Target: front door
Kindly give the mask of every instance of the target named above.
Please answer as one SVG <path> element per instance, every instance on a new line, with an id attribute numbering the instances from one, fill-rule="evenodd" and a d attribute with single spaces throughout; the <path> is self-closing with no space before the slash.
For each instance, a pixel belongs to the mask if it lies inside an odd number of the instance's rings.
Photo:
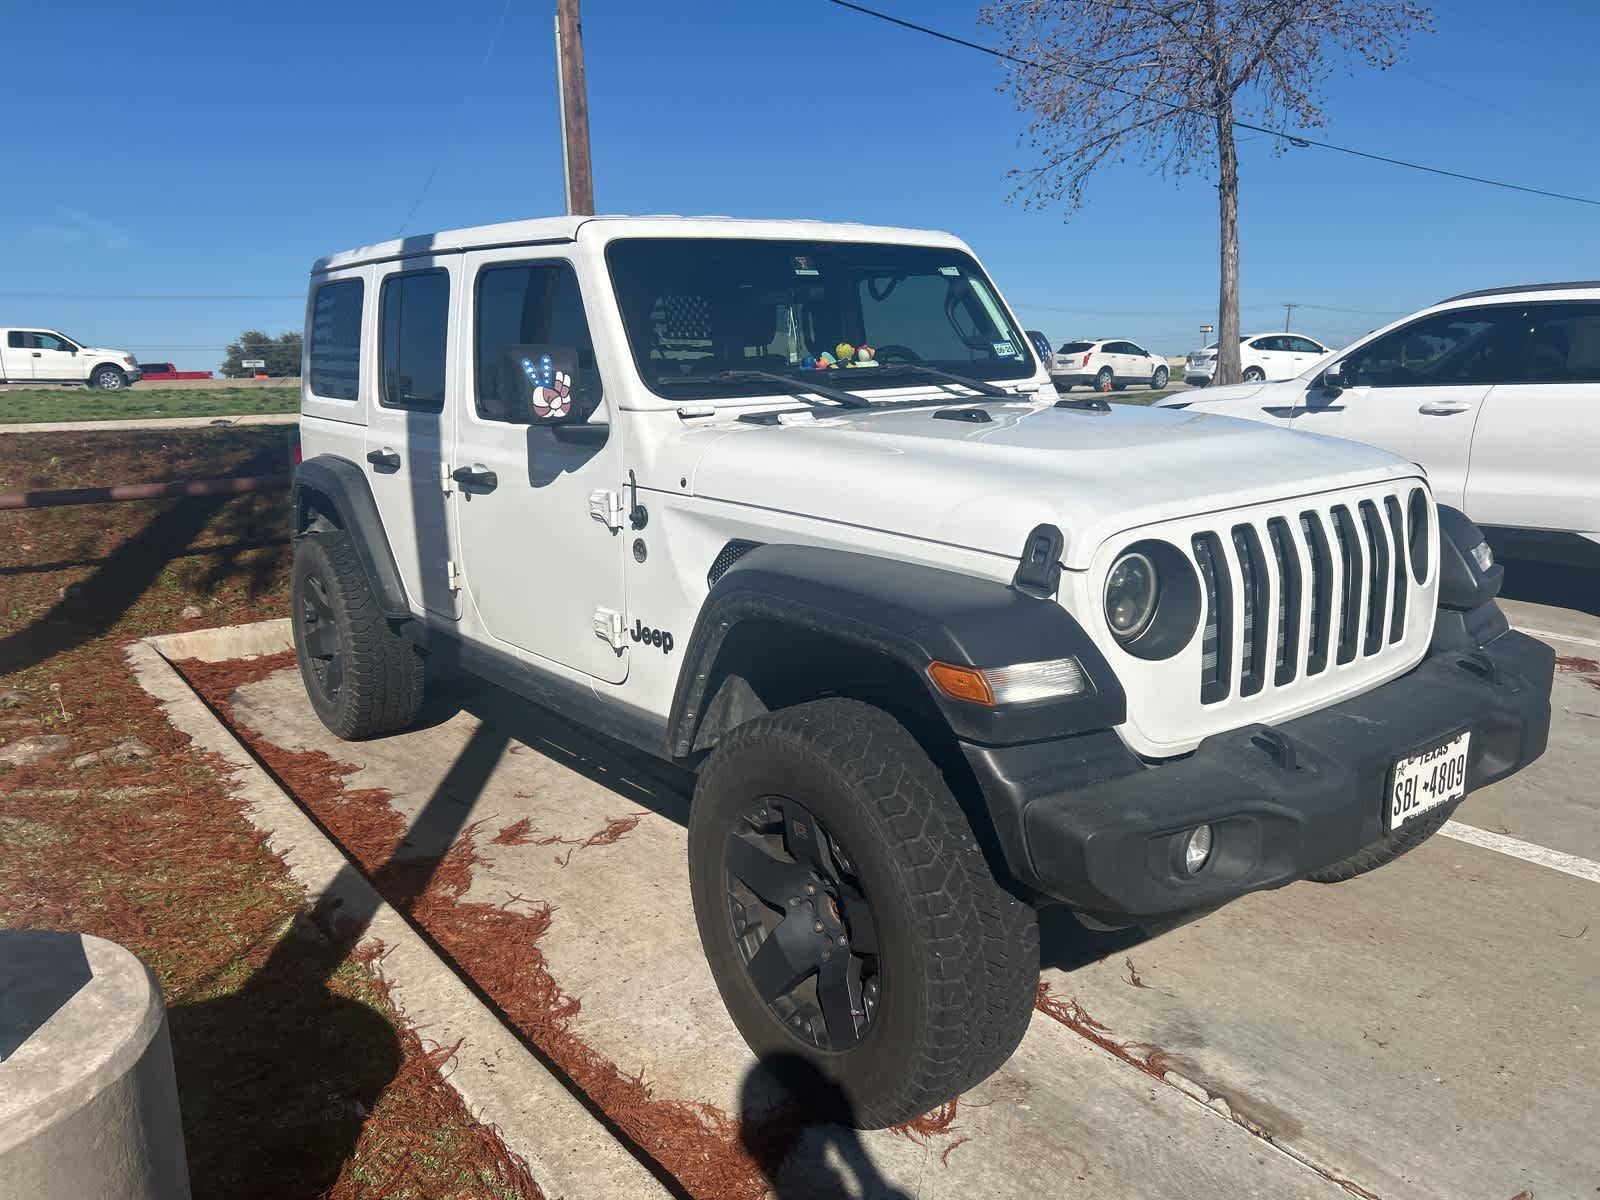
<path id="1" fill-rule="evenodd" d="M 1347 387 L 1334 398 L 1313 388 L 1307 407 L 1297 412 L 1294 428 L 1370 443 L 1417 462 L 1427 470 L 1431 488 L 1440 503 L 1462 508 L 1474 427 L 1492 382 L 1513 369 L 1527 332 L 1519 327 L 1518 312 L 1505 305 L 1436 313 L 1362 344 L 1341 359 Z"/>
<path id="2" fill-rule="evenodd" d="M 35 347 L 33 351 L 34 379 L 42 380 L 82 381 L 90 364 L 80 357 L 76 344 L 48 331 L 31 334 Z"/>
<path id="3" fill-rule="evenodd" d="M 470 292 L 462 402 L 457 411 L 453 463 L 468 476 L 454 511 L 468 603 L 486 638 L 615 684 L 627 678 L 627 653 L 606 636 L 608 623 L 624 615 L 623 556 L 632 539 L 617 515 L 625 489 L 620 430 L 608 423 L 608 412 L 574 265 L 564 256 L 515 247 L 470 253 L 465 260 Z M 594 410 L 588 423 L 562 426 L 533 425 L 518 372 L 521 359 L 544 351 L 576 368 L 568 386 L 575 411 Z"/>
<path id="4" fill-rule="evenodd" d="M 449 371 L 449 348 L 459 344 L 453 329 L 459 318 L 459 258 L 413 259 L 378 279 L 377 354 L 378 376 L 369 406 L 365 470 L 411 604 L 444 619 L 460 617 L 459 592 L 454 586 L 449 507 L 456 499 L 448 470 L 451 411 L 460 407 L 458 372 Z M 324 299 L 337 299 L 333 289 L 355 281 L 337 281 L 320 288 L 313 313 L 313 339 Z"/>

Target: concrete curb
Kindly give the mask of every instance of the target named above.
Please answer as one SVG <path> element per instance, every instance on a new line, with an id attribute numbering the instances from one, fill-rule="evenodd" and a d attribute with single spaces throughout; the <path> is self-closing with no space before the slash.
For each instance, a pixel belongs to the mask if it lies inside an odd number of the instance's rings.
<path id="1" fill-rule="evenodd" d="M 325 897 L 351 911 L 373 912 L 368 933 L 384 942 L 383 971 L 408 1019 L 432 1041 L 445 1046 L 461 1041 L 449 1078 L 479 1119 L 496 1126 L 508 1147 L 524 1159 L 547 1197 L 665 1197 L 671 1193 L 519 1040 L 426 943 L 419 933 L 355 871 L 342 852 L 256 762 L 173 667 L 168 659 L 194 657 L 214 662 L 290 648 L 290 622 L 285 620 L 148 638 L 131 644 L 125 653 L 141 686 L 159 701 L 173 726 L 190 736 L 196 746 L 221 756 L 234 770 L 233 785 L 251 823 L 268 835 L 268 845 L 283 858 L 313 904 Z"/>
<path id="2" fill-rule="evenodd" d="M 117 432 L 136 430 L 154 430 L 252 426 L 284 426 L 298 424 L 298 412 L 261 414 L 225 415 L 205 417 L 141 418 L 0 424 L 0 433 Z"/>

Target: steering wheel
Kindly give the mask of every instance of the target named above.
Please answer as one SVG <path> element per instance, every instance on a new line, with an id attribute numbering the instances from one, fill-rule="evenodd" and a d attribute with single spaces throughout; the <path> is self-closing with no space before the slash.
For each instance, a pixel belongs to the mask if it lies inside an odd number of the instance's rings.
<path id="1" fill-rule="evenodd" d="M 888 362 L 892 355 L 912 363 L 921 363 L 922 357 L 910 348 L 899 344 L 890 344 L 876 348 L 875 356 L 879 362 Z"/>

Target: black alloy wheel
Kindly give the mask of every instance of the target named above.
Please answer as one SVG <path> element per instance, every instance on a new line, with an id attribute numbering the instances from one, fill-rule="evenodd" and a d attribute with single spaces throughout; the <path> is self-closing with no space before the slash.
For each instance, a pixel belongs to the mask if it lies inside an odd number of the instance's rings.
<path id="1" fill-rule="evenodd" d="M 876 924 L 867 898 L 847 852 L 801 803 L 784 796 L 765 796 L 750 803 L 729 832 L 725 849 L 727 906 L 738 951 L 755 990 L 792 1036 L 821 1051 L 851 1050 L 865 1037 L 877 1014 L 883 983 Z"/>

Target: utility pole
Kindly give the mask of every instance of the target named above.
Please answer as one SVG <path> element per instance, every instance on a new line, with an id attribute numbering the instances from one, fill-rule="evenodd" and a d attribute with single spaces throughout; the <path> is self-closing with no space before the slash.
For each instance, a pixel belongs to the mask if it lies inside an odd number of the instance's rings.
<path id="1" fill-rule="evenodd" d="M 1300 307 L 1300 303 L 1292 303 L 1286 302 L 1285 307 L 1286 311 L 1284 331 L 1289 332 L 1291 327 L 1292 313 L 1296 307 Z"/>
<path id="2" fill-rule="evenodd" d="M 594 211 L 593 185 L 582 34 L 578 0 L 558 0 L 555 27 L 558 83 L 560 102 L 567 211 L 574 215 L 591 215 Z"/>

